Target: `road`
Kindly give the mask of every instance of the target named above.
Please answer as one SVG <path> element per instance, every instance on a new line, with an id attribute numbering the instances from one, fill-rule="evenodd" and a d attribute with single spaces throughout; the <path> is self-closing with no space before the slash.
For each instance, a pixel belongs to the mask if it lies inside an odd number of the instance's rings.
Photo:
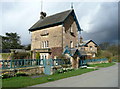
<path id="1" fill-rule="evenodd" d="M 102 68 L 98 70 L 87 73 L 77 76 L 67 78 L 51 82 L 37 85 L 31 86 L 32 87 L 118 87 L 118 64 L 112 66 L 111 67 L 103 68 Z"/>

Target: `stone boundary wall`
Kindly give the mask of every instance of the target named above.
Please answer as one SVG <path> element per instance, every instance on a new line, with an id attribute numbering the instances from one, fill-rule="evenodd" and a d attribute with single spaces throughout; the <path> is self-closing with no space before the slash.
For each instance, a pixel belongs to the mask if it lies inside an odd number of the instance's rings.
<path id="1" fill-rule="evenodd" d="M 11 69 L 7 69 L 1 70 L 2 72 L 0 73 L 4 73 L 7 72 L 12 75 L 13 75 L 18 72 L 24 72 L 30 75 L 35 74 L 40 74 L 44 73 L 44 67 L 42 66 L 39 66 L 35 67 L 29 67 L 19 68 Z"/>

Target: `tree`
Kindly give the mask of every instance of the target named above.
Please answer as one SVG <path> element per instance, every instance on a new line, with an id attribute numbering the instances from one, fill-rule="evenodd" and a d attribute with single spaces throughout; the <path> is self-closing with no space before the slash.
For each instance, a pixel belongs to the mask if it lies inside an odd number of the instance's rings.
<path id="1" fill-rule="evenodd" d="M 17 33 L 6 33 L 6 36 L 2 36 L 2 49 L 17 49 L 21 48 L 20 35 L 19 37 Z"/>
<path id="2" fill-rule="evenodd" d="M 100 44 L 99 45 L 101 49 L 101 50 L 105 50 L 109 47 L 110 43 L 106 42 L 104 42 Z"/>
<path id="3" fill-rule="evenodd" d="M 38 51 L 36 54 L 36 59 L 40 59 L 40 53 Z"/>

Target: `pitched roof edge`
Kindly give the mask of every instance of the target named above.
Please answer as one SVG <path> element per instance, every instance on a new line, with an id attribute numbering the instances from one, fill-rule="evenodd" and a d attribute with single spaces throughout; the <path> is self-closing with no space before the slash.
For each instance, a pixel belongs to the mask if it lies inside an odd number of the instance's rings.
<path id="1" fill-rule="evenodd" d="M 90 41 L 86 42 L 85 46 L 86 44 L 86 47 L 89 42 L 93 42 L 96 46 L 98 46 L 97 43 L 96 43 L 92 40 L 88 40 Z"/>
<path id="2" fill-rule="evenodd" d="M 50 27 L 51 27 L 63 24 L 63 22 L 57 22 L 59 23 L 55 23 L 44 26 L 35 28 L 34 29 L 30 29 L 28 30 L 32 32 L 33 31 L 34 31 L 45 28 Z"/>

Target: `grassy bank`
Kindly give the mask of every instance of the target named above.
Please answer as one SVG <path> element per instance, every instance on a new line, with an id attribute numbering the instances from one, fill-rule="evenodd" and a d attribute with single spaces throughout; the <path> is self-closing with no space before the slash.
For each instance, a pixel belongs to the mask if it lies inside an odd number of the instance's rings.
<path id="1" fill-rule="evenodd" d="M 90 64 L 87 66 L 92 67 L 108 67 L 116 64 L 114 63 L 103 63 L 99 64 Z"/>
<path id="2" fill-rule="evenodd" d="M 65 78 L 73 76 L 80 75 L 84 73 L 91 72 L 89 71 L 94 71 L 94 69 L 79 69 L 77 70 L 76 70 L 69 72 L 58 74 L 51 75 L 38 78 L 32 78 L 28 76 L 29 77 L 14 77 L 6 79 L 3 79 L 2 82 L 2 87 L 17 87 L 15 88 L 25 87 L 29 86 L 43 83 L 51 81 L 53 81 Z"/>

